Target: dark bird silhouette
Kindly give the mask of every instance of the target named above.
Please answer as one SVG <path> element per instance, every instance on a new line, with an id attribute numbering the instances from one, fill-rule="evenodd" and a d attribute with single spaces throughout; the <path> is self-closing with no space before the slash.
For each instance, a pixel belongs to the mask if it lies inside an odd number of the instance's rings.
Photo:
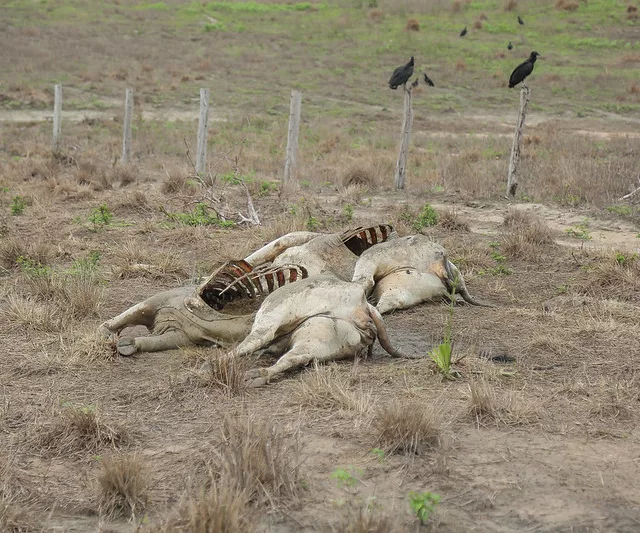
<path id="1" fill-rule="evenodd" d="M 414 88 L 418 86 L 419 82 L 419 78 L 417 78 L 412 82 L 411 87 L 412 88 Z"/>
<path id="2" fill-rule="evenodd" d="M 434 82 L 430 79 L 426 73 L 423 73 L 424 80 L 426 84 L 432 87 L 436 86 L 435 85 Z"/>
<path id="3" fill-rule="evenodd" d="M 389 87 L 394 90 L 397 89 L 398 86 L 403 85 L 408 81 L 413 74 L 414 68 L 414 58 L 415 57 L 411 56 L 410 61 L 406 64 L 395 69 L 389 81 Z"/>
<path id="4" fill-rule="evenodd" d="M 518 15 L 517 18 L 517 22 L 518 20 L 519 25 L 524 25 L 524 22 L 522 18 Z"/>
<path id="5" fill-rule="evenodd" d="M 507 49 L 510 50 L 514 49 L 513 48 L 512 42 L 510 40 L 507 46 Z"/>
<path id="6" fill-rule="evenodd" d="M 464 37 L 467 33 L 467 28 L 465 25 L 465 28 L 461 31 L 459 35 L 460 37 Z"/>
<path id="7" fill-rule="evenodd" d="M 516 67 L 510 76 L 508 88 L 512 88 L 524 81 L 527 76 L 529 76 L 532 72 L 537 58 L 540 54 L 536 51 L 532 51 L 528 59 Z"/>

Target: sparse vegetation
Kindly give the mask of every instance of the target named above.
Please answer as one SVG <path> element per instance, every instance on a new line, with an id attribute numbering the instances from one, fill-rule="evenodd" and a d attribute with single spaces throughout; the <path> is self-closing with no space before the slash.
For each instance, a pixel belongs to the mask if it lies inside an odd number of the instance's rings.
<path id="1" fill-rule="evenodd" d="M 442 423 L 439 411 L 431 405 L 427 405 L 414 401 L 404 402 L 394 401 L 380 408 L 374 420 L 374 426 L 377 431 L 377 445 L 387 453 L 394 454 L 415 454 L 419 455 L 438 446 L 440 441 Z"/>
<path id="2" fill-rule="evenodd" d="M 141 515 L 148 501 L 149 474 L 144 464 L 137 454 L 125 456 L 106 456 L 101 459 L 102 470 L 98 478 L 99 486 L 99 505 L 100 513 L 109 517 L 121 516 L 134 518 Z"/>
<path id="3" fill-rule="evenodd" d="M 426 524 L 429 518 L 435 511 L 435 507 L 440 501 L 441 497 L 437 494 L 429 492 L 420 493 L 416 492 L 409 492 L 409 501 L 411 509 L 419 520 L 422 525 Z"/>

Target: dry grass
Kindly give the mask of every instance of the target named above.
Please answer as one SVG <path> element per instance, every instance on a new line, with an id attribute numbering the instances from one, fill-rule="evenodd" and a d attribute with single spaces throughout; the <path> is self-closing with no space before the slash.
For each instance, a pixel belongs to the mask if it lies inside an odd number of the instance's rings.
<path id="1" fill-rule="evenodd" d="M 444 229 L 450 231 L 469 232 L 470 230 L 468 223 L 460 217 L 459 213 L 454 209 L 450 209 L 443 212 L 438 213 L 438 225 Z"/>
<path id="2" fill-rule="evenodd" d="M 511 258 L 526 259 L 536 261 L 540 256 L 549 246 L 554 244 L 554 233 L 544 220 L 532 212 L 521 210 L 509 210 L 505 216 L 503 224 L 504 230 L 501 237 L 502 244 L 501 251 L 507 256 Z"/>
<path id="3" fill-rule="evenodd" d="M 50 265 L 54 255 L 53 247 L 43 239 L 32 240 L 21 237 L 7 237 L 0 240 L 0 266 L 8 269 L 19 267 L 19 258 L 28 258 L 37 264 L 45 266 Z"/>
<path id="4" fill-rule="evenodd" d="M 172 279 L 178 281 L 185 279 L 189 274 L 190 267 L 185 260 L 184 255 L 164 248 L 159 249 L 142 246 L 133 239 L 128 239 L 118 246 L 118 250 L 111 267 L 113 277 L 117 279 L 142 278 L 157 279 Z"/>
<path id="5" fill-rule="evenodd" d="M 411 18 L 412 19 L 408 19 L 405 26 L 405 30 L 410 31 L 420 31 L 420 25 L 417 19 Z"/>
<path id="6" fill-rule="evenodd" d="M 7 325 L 11 325 L 13 329 L 20 328 L 27 328 L 35 331 L 46 332 L 54 332 L 59 331 L 65 327 L 66 322 L 59 309 L 47 302 L 39 302 L 28 296 L 24 296 L 14 293 L 10 293 L 4 300 L 0 308 L 0 314 Z"/>
<path id="7" fill-rule="evenodd" d="M 370 188 L 376 185 L 376 178 L 374 169 L 369 166 L 353 166 L 348 169 L 342 178 L 342 184 L 344 187 L 353 186 L 364 186 Z"/>
<path id="8" fill-rule="evenodd" d="M 476 20 L 475 20 L 472 27 L 477 30 L 479 30 L 483 28 L 483 24 L 482 20 L 478 19 Z"/>
<path id="9" fill-rule="evenodd" d="M 139 457 L 135 454 L 119 457 L 103 457 L 102 462 L 102 471 L 98 477 L 99 489 L 99 513 L 111 518 L 121 516 L 134 518 L 143 512 L 148 502 L 149 479 L 147 469 Z"/>
<path id="10" fill-rule="evenodd" d="M 364 388 L 359 380 L 354 386 L 352 377 L 341 374 L 335 366 L 321 366 L 316 363 L 314 369 L 306 372 L 296 386 L 291 396 L 292 404 L 327 409 L 334 411 L 350 411 L 362 416 L 369 414 L 375 404 L 371 388 Z"/>
<path id="11" fill-rule="evenodd" d="M 393 401 L 379 410 L 374 420 L 373 425 L 377 432 L 377 446 L 391 454 L 422 454 L 439 446 L 442 430 L 442 419 L 440 411 L 432 405 L 414 400 L 404 402 Z"/>
<path id="12" fill-rule="evenodd" d="M 226 397 L 231 397 L 241 395 L 245 393 L 247 389 L 245 381 L 245 374 L 251 367 L 253 360 L 249 358 L 229 357 L 224 354 L 210 355 L 207 360 L 206 372 L 201 377 L 201 383 L 204 385 L 219 391 Z"/>
<path id="13" fill-rule="evenodd" d="M 616 252 L 611 254 L 607 254 L 596 259 L 596 262 L 583 267 L 584 273 L 577 281 L 575 287 L 580 292 L 601 299 L 614 299 L 622 301 L 638 301 L 638 296 L 640 289 L 640 260 L 637 253 L 631 252 Z"/>
<path id="14" fill-rule="evenodd" d="M 103 363 L 112 361 L 118 357 L 116 349 L 115 342 L 109 339 L 105 339 L 97 330 L 95 326 L 80 329 L 74 328 L 61 337 L 61 343 L 60 348 L 66 362 L 70 364 L 87 365 L 93 365 L 97 363 Z"/>
<path id="15" fill-rule="evenodd" d="M 507 11 L 511 11 L 517 8 L 518 4 L 517 0 L 506 0 L 504 6 L 504 10 Z"/>
<path id="16" fill-rule="evenodd" d="M 571 0 L 556 0 L 555 7 L 558 10 L 562 10 L 572 12 L 578 9 L 579 3 L 575 1 Z"/>
<path id="17" fill-rule="evenodd" d="M 67 455 L 81 452 L 86 453 L 96 453 L 108 447 L 113 448 L 119 448 L 129 443 L 131 439 L 130 432 L 120 424 L 108 424 L 102 421 L 102 417 L 93 406 L 79 407 L 67 406 L 53 422 L 36 428 L 35 443 L 39 449 L 51 455 Z"/>
<path id="18" fill-rule="evenodd" d="M 331 529 L 336 533 L 396 533 L 404 530 L 397 520 L 385 514 L 375 506 L 366 506 L 362 505 L 354 509 L 351 506 L 347 511 L 344 517 L 338 525 Z"/>
<path id="19" fill-rule="evenodd" d="M 296 436 L 292 439 L 286 438 L 282 431 L 271 421 L 259 422 L 251 417 L 232 419 L 227 415 L 222 423 L 222 434 L 223 440 L 218 450 L 214 469 L 221 484 L 234 488 L 236 492 L 246 494 L 247 500 L 258 506 L 283 504 L 289 506 L 295 505 L 299 498 L 301 489 L 300 480 L 300 466 L 299 443 Z"/>
<path id="20" fill-rule="evenodd" d="M 0 531 L 7 533 L 24 533 L 40 531 L 40 528 L 29 511 L 25 508 L 10 498 L 5 496 L 0 491 Z"/>
<path id="21" fill-rule="evenodd" d="M 531 424 L 539 419 L 539 412 L 538 405 L 532 401 L 525 401 L 514 392 L 510 391 L 505 394 L 498 395 L 495 390 L 485 379 L 470 382 L 469 386 L 470 396 L 469 394 L 468 412 L 478 425 L 491 421 L 498 425 L 515 426 Z"/>

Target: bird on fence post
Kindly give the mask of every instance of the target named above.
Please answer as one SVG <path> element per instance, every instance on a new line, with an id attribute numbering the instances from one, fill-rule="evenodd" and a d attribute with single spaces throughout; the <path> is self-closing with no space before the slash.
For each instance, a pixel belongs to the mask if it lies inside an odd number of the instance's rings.
<path id="1" fill-rule="evenodd" d="M 528 59 L 516 67 L 510 76 L 508 88 L 512 88 L 523 81 L 532 73 L 537 57 L 541 55 L 537 51 L 532 51 Z M 527 86 L 523 84 L 525 87 Z"/>
<path id="2" fill-rule="evenodd" d="M 397 89 L 397 87 L 401 85 L 405 85 L 406 90 L 406 84 L 413 74 L 414 68 L 414 56 L 411 57 L 408 63 L 395 69 L 388 83 L 390 88 L 393 90 Z"/>

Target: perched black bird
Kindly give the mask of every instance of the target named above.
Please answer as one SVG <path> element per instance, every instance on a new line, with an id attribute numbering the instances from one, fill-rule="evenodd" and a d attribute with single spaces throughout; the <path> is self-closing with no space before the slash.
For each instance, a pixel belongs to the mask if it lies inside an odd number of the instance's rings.
<path id="1" fill-rule="evenodd" d="M 507 46 L 507 49 L 510 50 L 514 49 L 513 48 L 512 42 L 510 40 Z"/>
<path id="2" fill-rule="evenodd" d="M 518 15 L 517 18 L 517 22 L 518 20 L 519 25 L 524 25 L 524 22 L 522 18 Z"/>
<path id="3" fill-rule="evenodd" d="M 415 57 L 411 56 L 410 61 L 406 64 L 402 66 L 395 69 L 389 81 L 389 87 L 394 90 L 397 89 L 398 86 L 403 85 L 408 81 L 413 74 L 414 68 L 414 58 Z"/>
<path id="4" fill-rule="evenodd" d="M 461 31 L 459 35 L 460 37 L 464 37 L 467 33 L 467 28 L 465 25 L 465 28 Z"/>
<path id="5" fill-rule="evenodd" d="M 434 82 L 430 79 L 426 73 L 423 73 L 424 80 L 426 84 L 432 87 L 436 86 L 435 85 Z"/>
<path id="6" fill-rule="evenodd" d="M 540 54 L 536 51 L 532 51 L 528 59 L 516 67 L 510 76 L 508 88 L 512 88 L 524 81 L 527 76 L 529 76 L 532 72 L 537 58 Z"/>

